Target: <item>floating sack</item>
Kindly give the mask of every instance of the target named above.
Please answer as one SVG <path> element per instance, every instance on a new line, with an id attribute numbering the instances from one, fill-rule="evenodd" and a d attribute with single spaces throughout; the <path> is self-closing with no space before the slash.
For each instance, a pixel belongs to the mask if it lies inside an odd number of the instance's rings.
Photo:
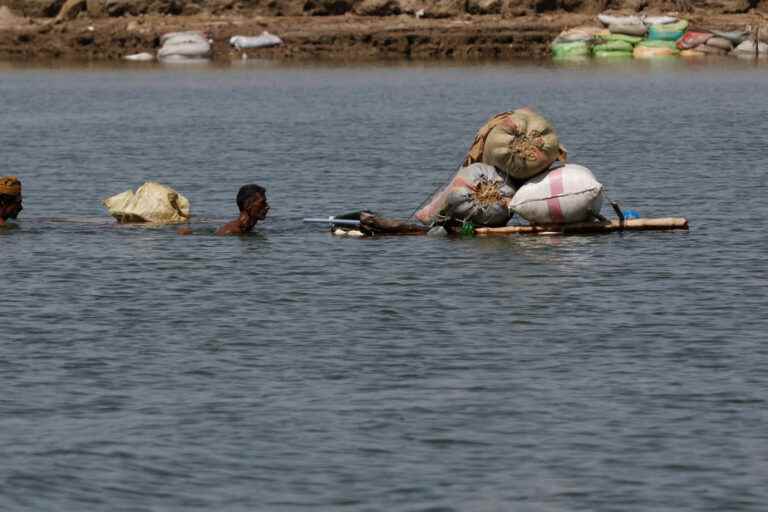
<path id="1" fill-rule="evenodd" d="M 647 58 L 670 57 L 676 56 L 679 54 L 679 50 L 674 42 L 671 41 L 647 40 L 638 44 L 634 49 L 634 57 L 642 59 Z"/>
<path id="2" fill-rule="evenodd" d="M 604 42 L 622 41 L 633 45 L 640 43 L 643 39 L 642 37 L 624 34 L 622 33 L 609 33 L 611 34 L 595 36 L 598 44 Z"/>
<path id="3" fill-rule="evenodd" d="M 556 43 L 552 44 L 551 49 L 553 58 L 558 59 L 568 59 L 588 56 L 590 52 L 590 48 L 587 42 L 581 41 L 575 41 L 577 42 Z"/>
<path id="4" fill-rule="evenodd" d="M 627 16 L 604 14 L 598 14 L 598 20 L 606 26 L 609 26 L 613 24 L 626 24 L 633 25 L 642 24 L 642 19 L 637 16 Z"/>
<path id="5" fill-rule="evenodd" d="M 561 224 L 585 221 L 590 219 L 601 210 L 603 187 L 586 167 L 574 164 L 559 166 L 531 179 L 516 192 L 509 206 L 510 209 L 533 224 Z"/>
<path id="6" fill-rule="evenodd" d="M 727 39 L 734 45 L 738 45 L 747 39 L 751 34 L 747 31 L 724 31 L 712 30 L 713 35 Z"/>
<path id="7" fill-rule="evenodd" d="M 694 48 L 699 45 L 706 43 L 709 39 L 713 37 L 713 33 L 704 32 L 700 32 L 690 31 L 681 37 L 676 43 L 678 48 L 682 50 L 685 49 L 690 49 Z"/>
<path id="8" fill-rule="evenodd" d="M 477 133 L 463 164 L 465 167 L 473 163 L 480 162 L 495 166 L 508 176 L 517 179 L 525 179 L 542 171 L 558 158 L 565 159 L 566 152 L 559 144 L 558 137 L 552 125 L 544 117 L 529 109 L 520 109 L 515 111 L 498 114 L 485 123 Z"/>
<path id="9" fill-rule="evenodd" d="M 190 204 L 188 199 L 171 188 L 155 182 L 146 182 L 134 192 L 130 190 L 105 199 L 103 203 L 110 215 L 122 223 L 142 222 L 159 223 L 163 224 L 185 222 L 190 218 Z"/>
<path id="10" fill-rule="evenodd" d="M 623 34 L 633 36 L 644 36 L 647 31 L 647 27 L 641 22 L 636 23 L 613 23 L 609 25 L 609 31 L 613 34 Z"/>
<path id="11" fill-rule="evenodd" d="M 283 44 L 283 40 L 278 36 L 265 31 L 264 31 L 258 36 L 245 36 L 237 35 L 230 38 L 229 43 L 232 46 L 238 49 L 264 48 L 278 46 Z"/>
<path id="12" fill-rule="evenodd" d="M 676 41 L 682 37 L 685 34 L 688 24 L 687 20 L 681 20 L 675 23 L 651 25 L 648 30 L 648 39 L 651 40 L 672 41 Z"/>
<path id="13" fill-rule="evenodd" d="M 450 219 L 470 222 L 477 226 L 496 227 L 505 225 L 512 216 L 507 207 L 508 200 L 514 195 L 514 190 L 496 170 L 493 166 L 480 163 L 475 163 L 459 170 L 449 184 L 432 197 L 427 205 L 420 209 L 415 215 L 416 219 L 425 224 L 429 224 Z"/>
<path id="14" fill-rule="evenodd" d="M 712 47 L 721 49 L 727 52 L 731 51 L 733 49 L 733 45 L 730 40 L 720 37 L 716 36 L 711 38 L 706 41 L 706 45 Z"/>

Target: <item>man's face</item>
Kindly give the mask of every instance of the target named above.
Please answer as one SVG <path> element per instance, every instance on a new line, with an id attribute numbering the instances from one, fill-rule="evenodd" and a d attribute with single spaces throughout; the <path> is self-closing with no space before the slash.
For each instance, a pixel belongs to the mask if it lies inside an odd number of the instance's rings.
<path id="1" fill-rule="evenodd" d="M 270 208 L 265 197 L 263 196 L 256 196 L 247 204 L 246 209 L 249 215 L 254 218 L 259 220 L 263 220 L 266 216 Z"/>

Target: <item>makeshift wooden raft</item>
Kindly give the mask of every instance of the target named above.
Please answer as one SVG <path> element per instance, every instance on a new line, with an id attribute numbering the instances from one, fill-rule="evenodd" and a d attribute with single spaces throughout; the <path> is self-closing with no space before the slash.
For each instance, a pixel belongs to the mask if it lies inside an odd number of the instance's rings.
<path id="1" fill-rule="evenodd" d="M 584 222 L 559 225 L 532 225 L 510 226 L 494 228 L 478 227 L 469 232 L 464 231 L 460 226 L 449 226 L 448 231 L 455 234 L 463 233 L 486 237 L 490 236 L 529 235 L 551 235 L 596 234 L 620 231 L 643 231 L 688 230 L 688 220 L 684 218 L 632 218 L 634 219 L 611 220 Z M 369 212 L 356 212 L 355 219 L 340 219 L 340 217 L 325 219 L 304 219 L 308 221 L 317 221 L 328 222 L 333 228 L 332 233 L 343 235 L 356 234 L 360 236 L 404 235 L 426 235 L 430 227 L 408 220 L 390 219 L 381 217 Z"/>
<path id="2" fill-rule="evenodd" d="M 585 222 L 553 226 L 526 225 L 522 226 L 509 226 L 496 228 L 480 227 L 475 229 L 475 235 L 480 236 L 504 236 L 516 234 L 535 235 L 570 234 L 595 234 L 619 231 L 678 230 L 688 230 L 688 220 L 684 218 L 638 218 L 636 219 L 615 220 L 599 222 Z"/>

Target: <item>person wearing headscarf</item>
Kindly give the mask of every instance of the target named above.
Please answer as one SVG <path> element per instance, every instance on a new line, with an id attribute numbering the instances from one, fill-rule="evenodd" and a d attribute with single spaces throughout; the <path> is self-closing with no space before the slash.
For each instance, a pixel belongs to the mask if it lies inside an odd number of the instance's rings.
<path id="1" fill-rule="evenodd" d="M 19 213 L 23 210 L 22 201 L 22 190 L 21 183 L 16 176 L 4 176 L 0 178 L 0 225 L 4 225 L 7 219 L 16 219 Z"/>
<path id="2" fill-rule="evenodd" d="M 241 187 L 238 192 L 236 200 L 240 213 L 239 217 L 219 228 L 216 232 L 217 235 L 241 235 L 249 233 L 258 221 L 265 219 L 270 208 L 267 202 L 265 189 L 259 185 L 249 184 Z"/>

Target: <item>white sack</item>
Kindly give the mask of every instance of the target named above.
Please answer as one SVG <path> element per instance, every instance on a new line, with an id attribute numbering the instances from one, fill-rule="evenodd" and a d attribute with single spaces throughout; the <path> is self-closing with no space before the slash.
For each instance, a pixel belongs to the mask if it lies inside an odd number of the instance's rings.
<path id="1" fill-rule="evenodd" d="M 171 188 L 155 182 L 146 182 L 134 192 L 130 190 L 105 199 L 103 203 L 110 215 L 122 223 L 139 222 L 162 223 L 160 224 L 186 222 L 190 216 L 190 204 L 187 198 Z"/>
<path id="2" fill-rule="evenodd" d="M 598 20 L 606 26 L 613 24 L 622 25 L 631 25 L 642 24 L 641 18 L 637 16 L 624 16 L 604 14 L 598 14 Z"/>
<path id="3" fill-rule="evenodd" d="M 238 49 L 261 48 L 283 45 L 283 40 L 279 37 L 264 30 L 259 36 L 248 36 L 236 35 L 231 37 L 229 41 L 230 45 Z"/>
<path id="4" fill-rule="evenodd" d="M 594 214 L 599 213 L 603 196 L 603 187 L 586 167 L 574 164 L 567 164 L 537 175 L 524 184 L 515 194 L 509 206 L 510 209 L 533 224 L 563 224 L 590 220 Z"/>
<path id="5" fill-rule="evenodd" d="M 158 58 L 162 59 L 174 56 L 192 58 L 207 58 L 211 52 L 211 45 L 206 41 L 201 41 L 199 42 L 188 42 L 176 44 L 165 44 L 158 52 Z"/>
<path id="6" fill-rule="evenodd" d="M 679 19 L 677 17 L 669 16 L 643 16 L 643 22 L 647 25 L 660 25 L 676 23 Z"/>
<path id="7" fill-rule="evenodd" d="M 149 53 L 144 52 L 135 54 L 127 55 L 123 57 L 124 60 L 135 61 L 154 61 L 154 56 Z"/>
<path id="8" fill-rule="evenodd" d="M 168 43 L 173 44 L 180 42 L 194 42 L 202 40 L 207 42 L 207 39 L 204 33 L 199 31 L 183 31 L 181 32 L 172 32 L 162 35 L 160 39 L 160 45 L 163 46 Z"/>

